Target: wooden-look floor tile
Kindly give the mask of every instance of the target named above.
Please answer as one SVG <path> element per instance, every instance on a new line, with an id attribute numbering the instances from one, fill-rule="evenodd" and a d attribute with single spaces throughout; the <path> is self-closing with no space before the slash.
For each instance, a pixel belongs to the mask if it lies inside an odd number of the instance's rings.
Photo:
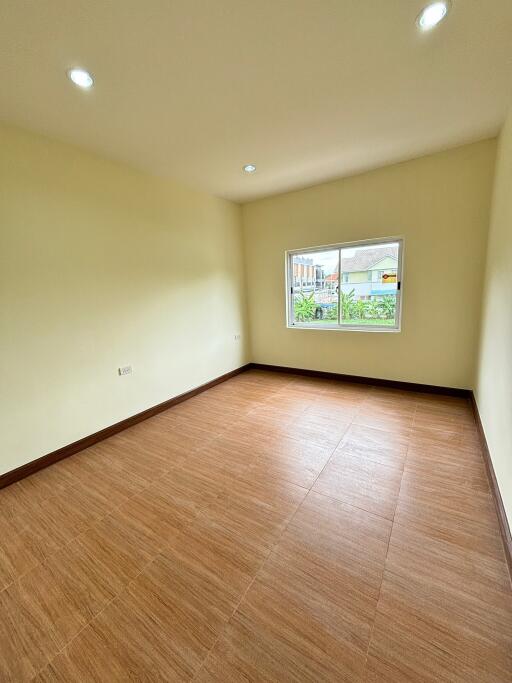
<path id="1" fill-rule="evenodd" d="M 375 428 L 352 424 L 345 433 L 338 447 L 336 452 L 344 452 L 356 455 L 362 459 L 368 459 L 386 465 L 403 467 L 409 447 L 409 438 L 401 434 L 397 435 L 391 432 Z"/>
<path id="2" fill-rule="evenodd" d="M 65 548 L 66 553 L 73 553 L 81 557 L 84 563 L 88 563 L 92 575 L 100 574 L 110 590 L 117 594 L 154 558 L 162 544 L 146 531 L 145 527 L 127 518 L 127 514 L 123 510 L 112 513 L 88 530 L 80 535 Z M 168 538 L 173 539 L 172 533 Z"/>
<path id="3" fill-rule="evenodd" d="M 370 427 L 392 432 L 397 435 L 405 437 L 409 437 L 413 424 L 413 413 L 406 411 L 402 411 L 399 409 L 384 407 L 375 407 L 369 408 L 363 403 L 353 420 L 353 424 Z"/>
<path id="4" fill-rule="evenodd" d="M 365 384 L 345 382 L 341 383 L 335 380 L 334 381 L 330 381 L 324 385 L 324 389 L 322 393 L 322 400 L 341 399 L 364 400 L 372 393 L 373 389 Z"/>
<path id="5" fill-rule="evenodd" d="M 430 444 L 410 443 L 407 452 L 408 465 L 424 463 L 425 467 L 430 465 L 431 472 L 446 466 L 462 469 L 469 467 L 485 468 L 481 452 L 471 448 L 466 447 L 459 443 L 455 444 L 431 443 Z"/>
<path id="6" fill-rule="evenodd" d="M 456 481 L 442 480 L 434 475 L 412 473 L 404 475 L 394 521 L 426 531 L 431 530 L 444 530 L 459 537 L 462 543 L 465 536 L 469 542 L 482 543 L 481 548 L 493 554 L 499 543 L 499 531 L 493 498 L 490 493 L 462 485 Z"/>
<path id="7" fill-rule="evenodd" d="M 118 508 L 112 516 L 117 519 L 122 519 L 124 524 L 135 534 L 141 536 L 153 551 L 159 550 L 167 543 L 185 526 L 192 521 L 201 509 L 217 498 L 219 491 L 218 483 L 214 480 L 192 474 L 185 470 L 176 469 L 157 482 L 131 498 Z"/>
<path id="8" fill-rule="evenodd" d="M 341 382 L 327 379 L 251 370 L 212 388 L 0 492 L 0 681 L 50 683 L 125 681 L 281 682 L 334 681 L 481 683 L 512 681 L 512 593 L 494 506 L 484 466 L 480 438 L 468 400 Z"/>
<path id="9" fill-rule="evenodd" d="M 428 487 L 441 490 L 458 491 L 474 491 L 489 494 L 489 487 L 486 472 L 483 463 L 466 464 L 462 467 L 449 462 L 436 462 L 434 467 L 433 460 L 422 458 L 413 459 L 409 455 L 404 470 L 402 483 L 405 491 L 411 486 Z"/>
<path id="10" fill-rule="evenodd" d="M 24 479 L 13 486 L 24 489 L 25 499 L 36 500 L 40 501 L 54 496 L 58 493 L 65 493 L 72 486 L 80 483 L 80 479 L 74 475 L 74 473 L 68 471 L 65 464 L 71 458 L 56 463 L 52 466 L 39 471 Z"/>
<path id="11" fill-rule="evenodd" d="M 254 450 L 256 456 L 246 474 L 246 478 L 257 480 L 264 482 L 271 478 L 279 478 L 309 489 L 314 483 L 329 459 L 333 450 L 332 446 L 324 445 L 309 441 L 284 438 L 278 441 L 269 440 Z"/>
<path id="12" fill-rule="evenodd" d="M 358 412 L 360 405 L 360 401 L 352 399 L 339 399 L 338 397 L 330 398 L 321 397 L 314 400 L 306 409 L 303 414 L 309 418 L 319 417 L 330 420 L 335 424 L 339 423 L 350 424 Z"/>
<path id="13" fill-rule="evenodd" d="M 435 538 L 416 529 L 394 523 L 386 560 L 386 569 L 394 574 L 409 577 L 416 581 L 422 581 L 433 591 L 447 591 L 462 601 L 466 599 L 474 599 L 480 601 L 483 607 L 499 611 L 510 612 L 508 623 L 512 625 L 512 595 L 510 591 L 510 579 L 505 561 L 498 557 L 490 557 L 473 548 L 463 548 L 447 539 Z"/>
<path id="14" fill-rule="evenodd" d="M 148 454 L 149 447 L 139 443 L 133 443 L 133 434 L 128 440 L 120 435 L 116 435 L 82 452 L 62 461 L 62 466 L 69 469 L 72 474 L 84 487 L 91 487 L 91 481 L 95 481 L 98 477 L 103 477 L 108 481 L 121 493 L 121 488 L 126 489 L 127 494 L 134 493 L 147 485 L 169 470 L 172 466 L 162 454 L 158 451 Z"/>
<path id="15" fill-rule="evenodd" d="M 19 683 L 31 680 L 39 670 L 46 666 L 49 661 L 59 650 L 59 644 L 56 639 L 55 633 L 50 623 L 46 620 L 41 621 L 37 609 L 33 609 L 31 604 L 24 600 L 17 584 L 13 584 L 0 593 L 0 612 L 2 616 L 0 620 L 0 680 Z"/>
<path id="16" fill-rule="evenodd" d="M 284 394 L 281 392 L 276 392 L 267 398 L 262 406 L 269 410 L 276 409 L 293 416 L 298 416 L 314 406 L 315 398 L 306 396 L 297 398 L 297 397 Z"/>
<path id="17" fill-rule="evenodd" d="M 181 640 L 177 642 L 176 631 L 181 628 L 179 621 L 167 613 L 165 603 L 158 604 L 149 591 L 140 597 L 144 604 L 130 604 L 126 599 L 118 598 L 113 602 L 94 620 L 44 669 L 36 680 L 40 683 L 82 683 L 86 681 L 95 683 L 137 681 L 191 681 L 193 668 L 202 652 L 200 645 L 183 656 L 180 651 Z M 187 645 L 187 632 L 184 624 L 184 640 Z M 156 620 L 153 614 L 155 607 L 160 619 Z M 189 639 L 193 641 L 194 634 L 190 633 Z"/>
<path id="18" fill-rule="evenodd" d="M 267 440 L 250 433 L 239 435 L 236 430 L 229 429 L 223 434 L 202 449 L 198 451 L 193 452 L 192 457 L 189 457 L 189 462 L 198 462 L 206 457 L 211 458 L 213 462 L 228 469 L 232 468 L 231 473 L 236 476 L 246 469 L 257 457 L 257 449 L 261 447 Z"/>
<path id="19" fill-rule="evenodd" d="M 280 427 L 270 425 L 266 428 L 253 430 L 248 427 L 248 423 L 245 421 L 237 423 L 232 429 L 225 432 L 219 439 L 225 440 L 232 443 L 236 441 L 242 453 L 252 462 L 261 454 L 267 452 L 269 448 L 279 448 L 282 441 L 284 449 L 291 440 L 289 439 L 300 440 L 290 436 L 289 431 L 289 425 Z"/>
<path id="20" fill-rule="evenodd" d="M 289 426 L 292 416 L 287 413 L 285 422 L 281 422 L 271 416 L 272 410 L 264 413 L 258 412 L 255 416 L 252 411 L 240 419 L 229 431 L 224 434 L 231 436 L 238 436 L 242 440 L 248 439 L 254 442 L 256 433 L 261 440 L 288 437 Z"/>
<path id="21" fill-rule="evenodd" d="M 192 450 L 203 447 L 214 439 L 219 434 L 213 433 L 207 429 L 194 425 L 185 424 L 174 426 L 167 436 L 168 442 L 187 450 Z"/>
<path id="22" fill-rule="evenodd" d="M 288 409 L 281 405 L 268 405 L 266 401 L 264 404 L 253 409 L 244 417 L 257 429 L 260 427 L 264 428 L 269 427 L 284 427 L 292 422 L 296 418 L 297 413 Z M 303 410 L 298 414 L 302 414 Z"/>
<path id="23" fill-rule="evenodd" d="M 0 518 L 0 591 L 9 585 L 16 579 L 22 576 L 36 566 L 41 561 L 41 554 L 36 547 L 31 549 L 30 539 L 25 538 L 20 534 L 16 525 Z"/>
<path id="24" fill-rule="evenodd" d="M 327 681 L 361 681 L 364 669 L 365 657 L 357 645 L 350 645 L 341 634 L 341 612 L 326 603 L 310 604 L 304 596 L 296 601 L 297 596 L 281 585 L 267 585 L 257 580 L 248 593 L 246 598 L 224 631 L 219 641 L 213 649 L 195 680 L 203 682 L 250 681 L 310 682 Z"/>
<path id="25" fill-rule="evenodd" d="M 296 418 L 288 427 L 287 434 L 292 438 L 300 439 L 306 441 L 322 446 L 333 448 L 337 446 L 349 426 L 349 422 L 334 421 L 329 417 L 314 414 L 305 413 Z"/>
<path id="26" fill-rule="evenodd" d="M 467 593 L 463 589 L 428 581 L 410 571 L 405 575 L 385 572 L 369 653 L 370 680 L 429 681 L 508 681 L 512 670 L 512 651 L 509 647 L 512 637 L 511 596 L 503 594 L 504 601 L 500 607 L 491 607 L 485 601 Z M 460 572 L 459 579 L 463 583 L 464 572 Z"/>
<path id="27" fill-rule="evenodd" d="M 239 504 L 256 509 L 263 509 L 290 517 L 302 502 L 307 494 L 307 489 L 289 482 L 273 479 L 263 483 L 242 476 L 237 479 L 236 488 L 229 492 L 224 498 L 227 505 Z"/>
<path id="28" fill-rule="evenodd" d="M 442 429 L 458 431 L 462 432 L 466 424 L 474 422 L 472 416 L 465 411 L 450 411 L 443 407 L 438 406 L 434 407 L 429 406 L 428 408 L 421 407 L 417 408 L 414 416 L 413 425 L 416 428 L 427 427 L 438 429 Z"/>
<path id="29" fill-rule="evenodd" d="M 393 519 L 398 499 L 402 475 L 401 467 L 394 465 L 383 464 L 374 460 L 364 459 L 355 454 L 341 450 L 335 452 L 327 464 L 314 485 L 313 490 L 365 510 L 382 516 L 389 520 Z"/>
<path id="30" fill-rule="evenodd" d="M 358 592 L 345 582 L 344 576 L 317 556 L 280 550 L 279 545 L 259 573 L 197 677 L 198 681 L 233 681 L 237 680 L 292 681 L 351 681 L 362 680 L 366 652 L 377 599 Z"/>
<path id="31" fill-rule="evenodd" d="M 391 522 L 385 519 L 334 499 L 311 491 L 293 517 L 279 541 L 276 549 L 298 555 L 302 552 L 309 557 L 313 557 L 344 577 L 346 584 L 351 586 L 360 593 L 367 594 L 376 599 L 378 596 L 391 529 Z"/>
<path id="32" fill-rule="evenodd" d="M 459 517 L 478 520 L 489 526 L 494 526 L 496 518 L 495 514 L 494 501 L 484 474 L 479 469 L 468 467 L 463 469 L 443 467 L 431 473 L 410 465 L 406 465 L 402 479 L 400 502 L 408 505 L 410 509 L 414 507 L 420 508 L 425 505 L 444 513 L 458 506 Z"/>
<path id="33" fill-rule="evenodd" d="M 467 450 L 472 452 L 482 454 L 482 445 L 479 432 L 475 427 L 469 428 L 465 426 L 462 433 L 461 440 L 461 447 Z"/>
<path id="34" fill-rule="evenodd" d="M 373 414 L 378 417 L 395 416 L 413 419 L 417 409 L 417 405 L 413 395 L 406 395 L 402 392 L 396 390 L 382 389 L 374 389 L 370 394 L 365 397 L 360 406 L 361 412 L 365 411 L 370 419 Z"/>
<path id="35" fill-rule="evenodd" d="M 0 518 L 4 521 L 11 521 L 19 519 L 25 514 L 29 514 L 35 510 L 43 501 L 56 495 L 56 492 L 49 487 L 39 479 L 36 484 L 34 477 L 31 476 L 0 490 Z M 51 470 L 54 466 L 46 469 Z"/>
<path id="36" fill-rule="evenodd" d="M 21 543 L 40 561 L 46 559 L 100 519 L 113 507 L 105 498 L 97 494 L 94 489 L 88 490 L 80 486 L 75 486 L 61 495 L 56 495 L 43 501 L 28 511 L 20 512 L 12 521 Z"/>
<path id="37" fill-rule="evenodd" d="M 280 393 L 292 395 L 307 395 L 312 396 L 319 395 L 323 395 L 331 384 L 329 380 L 321 378 L 307 377 L 297 375 L 292 378 L 291 382 L 282 389 Z"/>
<path id="38" fill-rule="evenodd" d="M 383 387 L 373 387 L 364 399 L 364 406 L 370 408 L 383 409 L 410 414 L 415 414 L 417 403 L 416 395 L 411 392 L 403 392 L 402 390 Z"/>
<path id="39" fill-rule="evenodd" d="M 247 414 L 247 410 L 236 409 L 227 407 L 222 410 L 213 410 L 206 405 L 199 405 L 195 411 L 190 413 L 185 417 L 185 421 L 188 426 L 196 427 L 207 431 L 214 436 L 218 436 L 231 427 L 240 419 Z"/>
<path id="40" fill-rule="evenodd" d="M 362 511 L 353 512 L 353 508 L 311 492 L 291 522 L 258 575 L 254 586 L 266 592 L 277 590 L 277 595 L 271 601 L 293 606 L 318 636 L 317 642 L 320 646 L 324 639 L 330 641 L 331 647 L 344 653 L 335 657 L 331 664 L 329 653 L 325 658 L 325 667 L 338 665 L 340 674 L 350 680 L 361 674 L 377 603 L 391 525 L 387 521 Z M 290 642 L 284 644 L 282 638 L 294 640 L 295 633 L 286 633 L 290 623 L 283 612 L 274 623 L 266 626 L 256 619 L 255 630 L 271 628 L 265 635 L 267 645 L 273 650 L 288 650 Z M 299 633 L 297 659 L 308 657 L 309 649 L 300 643 Z M 255 587 L 251 587 L 240 609 L 250 600 Z M 331 641 L 329 633 L 332 629 L 336 632 Z"/>
<path id="41" fill-rule="evenodd" d="M 184 566 L 189 562 L 214 582 L 221 582 L 226 599 L 233 609 L 268 555 L 268 547 L 255 535 L 237 533 L 237 529 L 227 528 L 204 515 L 201 515 L 164 548 L 162 554 L 172 562 L 179 556 Z"/>
<path id="42" fill-rule="evenodd" d="M 230 426 L 238 419 L 248 412 L 248 408 L 233 405 L 229 402 L 221 401 L 213 404 L 210 398 L 199 395 L 191 401 L 185 401 L 157 416 L 153 419 L 159 420 L 170 429 L 184 423 L 207 430 L 217 435 Z"/>
<path id="43" fill-rule="evenodd" d="M 89 623 L 92 618 L 114 597 L 115 593 L 106 576 L 97 571 L 95 560 L 91 560 L 77 550 L 66 547 L 32 570 L 0 594 L 2 613 L 7 631 L 2 633 L 0 640 L 2 653 L 7 653 L 4 663 L 0 665 L 3 672 L 2 680 L 28 680 Z M 9 651 L 14 645 L 15 651 Z"/>
<path id="44" fill-rule="evenodd" d="M 66 547 L 20 579 L 17 585 L 18 592 L 26 610 L 39 625 L 51 635 L 60 650 L 114 597 L 114 592 L 102 575 L 96 571 L 95 565 L 80 553 Z"/>
<path id="45" fill-rule="evenodd" d="M 250 578 L 242 572 L 225 571 L 229 565 L 225 562 L 225 545 L 212 543 L 212 538 L 196 533 L 189 535 L 184 533 L 173 540 L 163 555 L 158 557 L 131 583 L 126 591 L 100 614 L 52 663 L 40 676 L 41 681 L 94 681 L 149 680 L 174 681 L 189 680 L 199 667 L 237 603 Z M 230 568 L 236 561 L 236 552 L 232 547 Z M 209 555 L 214 548 L 215 556 Z"/>
<path id="46" fill-rule="evenodd" d="M 157 479 L 171 469 L 180 464 L 189 449 L 187 444 L 181 444 L 175 436 L 176 427 L 167 434 L 159 433 L 149 437 L 144 433 L 140 434 L 134 433 L 127 435 L 122 433 L 113 437 L 114 443 L 108 446 L 116 455 L 115 461 L 124 473 L 134 475 L 148 483 Z"/>
<path id="47" fill-rule="evenodd" d="M 427 448 L 432 448 L 452 446 L 458 446 L 462 445 L 462 430 L 456 426 L 440 427 L 436 425 L 428 424 L 430 425 L 413 426 L 410 435 L 410 442 L 411 446 Z"/>
<path id="48" fill-rule="evenodd" d="M 456 659 L 442 648 L 422 637 L 422 620 L 405 619 L 393 622 L 385 615 L 377 613 L 366 664 L 366 682 L 371 683 L 478 683 L 483 680 L 478 672 Z M 507 680 L 502 678 L 501 683 Z M 493 683 L 498 683 L 498 679 Z"/>
<path id="49" fill-rule="evenodd" d="M 249 543 L 228 534 L 223 528 L 214 525 L 204 518 L 192 524 L 169 544 L 158 561 L 165 565 L 166 583 L 171 584 L 169 574 L 176 583 L 168 588 L 174 599 L 182 590 L 182 597 L 187 603 L 194 600 L 194 611 L 201 605 L 210 603 L 215 617 L 223 621 L 228 619 L 237 605 L 264 558 L 251 555 Z"/>
<path id="50" fill-rule="evenodd" d="M 339 631 L 338 638 L 361 654 L 365 653 L 368 645 L 377 603 L 377 597 L 357 580 L 353 580 L 348 570 L 349 563 L 345 566 L 345 558 L 340 551 L 336 558 L 331 557 L 327 559 L 310 550 L 304 551 L 289 542 L 277 545 L 262 569 L 258 574 L 258 581 L 269 586 L 281 585 L 283 591 L 299 606 L 302 602 L 305 608 L 314 610 L 315 605 L 327 604 L 329 611 L 336 612 Z"/>
<path id="51" fill-rule="evenodd" d="M 197 670 L 228 619 L 238 599 L 238 592 L 218 573 L 214 573 L 197 560 L 197 556 L 182 543 L 173 545 L 165 557 L 160 555 L 129 587 L 127 594 L 122 596 L 118 607 L 127 614 L 137 614 L 139 620 L 144 620 L 153 634 L 155 641 L 169 642 L 171 651 L 170 664 L 172 669 L 187 676 L 192 675 Z"/>
<path id="52" fill-rule="evenodd" d="M 182 469 L 189 474 L 208 481 L 216 488 L 218 494 L 231 489 L 235 486 L 236 478 L 247 471 L 256 456 L 249 448 L 245 449 L 241 447 L 237 448 L 232 440 L 219 437 L 206 446 L 191 453 Z"/>
<path id="53" fill-rule="evenodd" d="M 124 469 L 113 465 L 101 467 L 97 467 L 96 463 L 90 466 L 91 455 L 84 453 L 82 459 L 73 463 L 73 467 L 76 471 L 78 481 L 83 489 L 92 491 L 106 502 L 106 509 L 116 507 L 132 496 L 144 489 L 148 484 L 150 480 L 147 476 L 140 476 L 136 471 Z M 104 448 L 109 448 L 106 443 Z"/>
<path id="54" fill-rule="evenodd" d="M 269 552 L 307 494 L 308 490 L 285 481 L 274 479 L 264 482 L 238 479 L 236 490 L 221 496 L 200 514 L 211 523 L 222 528 L 231 535 L 250 542 L 252 546 L 262 552 Z"/>

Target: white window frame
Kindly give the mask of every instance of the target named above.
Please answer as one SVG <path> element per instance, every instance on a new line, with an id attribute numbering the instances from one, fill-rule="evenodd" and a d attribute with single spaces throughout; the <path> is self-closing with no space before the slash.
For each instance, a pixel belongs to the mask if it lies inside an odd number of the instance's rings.
<path id="1" fill-rule="evenodd" d="M 403 282 L 404 237 L 387 237 L 385 238 L 375 238 L 353 242 L 339 243 L 285 251 L 285 266 L 286 320 L 286 324 L 289 329 L 304 329 L 365 332 L 383 332 L 396 333 L 401 331 Z M 293 318 L 293 256 L 297 254 L 304 254 L 334 250 L 339 250 L 364 246 L 374 246 L 398 242 L 397 286 L 396 297 L 395 325 L 351 325 L 336 323 L 328 323 L 324 324 L 301 322 L 295 322 Z M 341 278 L 339 274 L 338 291 L 338 311 L 340 316 Z"/>

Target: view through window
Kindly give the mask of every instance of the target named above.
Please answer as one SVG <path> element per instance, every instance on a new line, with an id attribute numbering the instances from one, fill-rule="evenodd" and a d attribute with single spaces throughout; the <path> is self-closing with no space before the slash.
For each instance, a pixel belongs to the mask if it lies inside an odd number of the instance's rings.
<path id="1" fill-rule="evenodd" d="M 333 247 L 306 250 L 301 252 L 288 252 L 288 284 L 289 288 L 288 321 L 290 326 L 338 328 L 398 330 L 400 318 L 402 240 L 337 245 Z"/>

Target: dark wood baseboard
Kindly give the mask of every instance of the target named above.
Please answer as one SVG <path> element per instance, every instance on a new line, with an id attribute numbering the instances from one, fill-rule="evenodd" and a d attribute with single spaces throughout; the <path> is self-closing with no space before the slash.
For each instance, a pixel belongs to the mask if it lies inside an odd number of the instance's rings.
<path id="1" fill-rule="evenodd" d="M 470 389 L 466 389 L 416 383 L 394 380 L 383 379 L 321 371 L 263 364 L 259 363 L 250 363 L 249 368 L 306 376 L 337 380 L 354 383 L 358 383 L 375 386 L 379 386 L 409 391 L 446 395 L 466 398 L 471 400 L 472 392 Z"/>
<path id="2" fill-rule="evenodd" d="M 92 434 L 23 465 L 15 469 L 0 475 L 0 489 L 16 482 L 44 468 L 91 446 L 103 440 L 159 413 L 243 372 L 249 368 L 250 363 L 220 376 L 204 384 L 152 407 Z"/>
<path id="3" fill-rule="evenodd" d="M 507 562 L 511 579 L 512 581 L 512 536 L 510 527 L 501 495 L 485 434 L 479 412 L 477 403 L 473 392 L 471 392 L 471 397 L 473 410 L 482 445 L 483 456 L 490 487 L 493 495 L 506 557 Z"/>

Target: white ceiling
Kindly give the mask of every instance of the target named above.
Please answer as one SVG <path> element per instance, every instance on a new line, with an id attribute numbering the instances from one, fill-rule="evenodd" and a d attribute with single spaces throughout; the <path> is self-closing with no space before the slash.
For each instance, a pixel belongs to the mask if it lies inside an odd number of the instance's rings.
<path id="1" fill-rule="evenodd" d="M 107 156 L 236 201 L 242 201 L 308 185 L 497 134 L 512 96 L 512 0 L 454 0 L 447 20 L 429 34 L 420 34 L 414 20 L 427 0 L 109 0 L 1 0 L 0 9 L 0 119 L 72 142 Z M 77 65 L 89 69 L 97 79 L 93 91 L 80 91 L 66 79 L 66 68 Z M 241 173 L 243 163 L 257 163 L 257 172 L 251 176 Z"/>

